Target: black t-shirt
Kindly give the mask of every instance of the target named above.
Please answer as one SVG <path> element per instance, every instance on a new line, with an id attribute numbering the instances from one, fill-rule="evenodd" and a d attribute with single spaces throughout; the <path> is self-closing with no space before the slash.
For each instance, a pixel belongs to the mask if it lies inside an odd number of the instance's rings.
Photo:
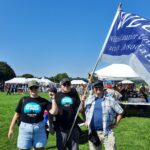
<path id="1" fill-rule="evenodd" d="M 16 108 L 16 112 L 21 114 L 21 116 L 20 120 L 26 123 L 37 123 L 43 120 L 44 118 L 43 119 L 44 110 L 49 110 L 51 107 L 51 103 L 47 100 L 43 98 L 40 97 L 36 98 L 32 98 L 28 96 L 29 97 L 25 97 L 21 98 L 19 102 L 17 107 Z"/>
<path id="2" fill-rule="evenodd" d="M 75 89 L 70 89 L 72 90 L 68 93 L 66 93 L 58 92 L 55 97 L 57 105 L 58 105 L 59 113 L 56 117 L 56 120 L 55 125 L 56 129 L 59 128 L 63 130 L 71 129 L 70 128 L 73 122 L 78 108 L 80 103 L 80 100 L 78 95 Z"/>

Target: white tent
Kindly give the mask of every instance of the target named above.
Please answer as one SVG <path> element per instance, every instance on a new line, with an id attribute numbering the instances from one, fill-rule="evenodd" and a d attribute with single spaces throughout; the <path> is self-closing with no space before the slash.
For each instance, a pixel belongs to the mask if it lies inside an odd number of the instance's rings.
<path id="1" fill-rule="evenodd" d="M 81 80 L 73 80 L 72 79 L 71 84 L 78 84 L 76 85 L 81 84 L 87 84 L 85 81 Z"/>
<path id="2" fill-rule="evenodd" d="M 27 82 L 26 78 L 22 78 L 24 77 L 20 78 L 22 77 L 16 77 L 12 79 L 4 82 L 6 83 L 4 84 L 27 84 Z"/>
<path id="3" fill-rule="evenodd" d="M 132 84 L 135 83 L 129 80 L 124 80 L 120 82 L 123 84 Z"/>
<path id="4" fill-rule="evenodd" d="M 45 85 L 49 85 L 53 84 L 54 86 L 55 83 L 45 78 L 44 77 L 40 79 L 36 78 L 28 78 L 28 79 L 21 77 L 18 77 L 14 78 L 5 82 L 7 85 L 7 83 L 12 84 L 28 84 L 30 81 L 35 80 L 40 84 Z"/>
<path id="5" fill-rule="evenodd" d="M 39 84 L 40 79 L 36 78 L 30 78 L 26 79 L 27 81 L 27 83 L 33 80 L 37 81 Z"/>
<path id="6" fill-rule="evenodd" d="M 40 78 L 38 82 L 41 84 L 46 85 L 52 85 L 53 84 L 54 86 L 55 83 L 51 81 L 50 80 L 45 78 L 46 77 L 42 77 L 41 80 Z"/>
<path id="7" fill-rule="evenodd" d="M 96 71 L 95 73 L 96 73 L 99 79 L 106 79 L 115 80 L 119 80 L 128 79 L 137 80 L 141 79 L 136 72 L 134 72 L 132 68 L 130 66 L 123 64 L 114 64 L 110 65 L 101 69 Z"/>

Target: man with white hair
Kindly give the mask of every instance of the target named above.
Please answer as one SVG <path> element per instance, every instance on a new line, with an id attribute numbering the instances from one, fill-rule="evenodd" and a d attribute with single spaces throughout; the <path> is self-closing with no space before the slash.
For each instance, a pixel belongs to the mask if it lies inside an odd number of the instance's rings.
<path id="1" fill-rule="evenodd" d="M 85 107 L 86 121 L 87 124 L 89 129 L 89 146 L 90 150 L 100 150 L 102 147 L 101 142 L 103 142 L 106 150 L 115 150 L 115 138 L 113 130 L 113 128 L 117 126 L 119 123 L 121 119 L 123 114 L 123 110 L 116 100 L 115 102 L 113 97 L 108 96 L 104 94 L 103 82 L 101 81 L 95 81 L 92 87 L 93 89 L 93 95 L 90 95 L 87 99 L 85 98 L 87 97 L 83 96 L 82 101 L 84 101 L 86 99 L 85 103 Z"/>

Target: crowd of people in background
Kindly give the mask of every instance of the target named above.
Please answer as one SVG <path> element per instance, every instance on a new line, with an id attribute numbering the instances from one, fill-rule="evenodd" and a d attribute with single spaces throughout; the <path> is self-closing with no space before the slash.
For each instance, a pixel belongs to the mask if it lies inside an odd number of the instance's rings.
<path id="1" fill-rule="evenodd" d="M 4 85 L 1 81 L 0 83 L 0 92 L 3 92 L 4 90 Z"/>
<path id="2" fill-rule="evenodd" d="M 120 84 L 116 84 L 113 88 L 113 89 L 121 94 L 119 98 L 120 101 L 126 101 L 130 98 L 144 98 L 146 103 L 147 101 L 148 103 L 148 96 L 150 91 L 148 90 L 150 89 L 144 86 L 146 85 L 142 84 L 139 89 L 137 88 L 135 84 L 124 84 L 118 83 Z"/>
<path id="3" fill-rule="evenodd" d="M 6 90 L 8 96 L 9 95 L 18 93 L 22 93 L 27 92 L 28 87 L 27 84 L 5 84 L 4 89 L 5 92 Z"/>
<path id="4" fill-rule="evenodd" d="M 117 84 L 113 84 L 112 88 L 107 88 L 105 85 L 105 89 L 114 96 L 114 98 L 120 101 L 127 101 L 129 97 L 130 98 L 144 98 L 147 103 L 148 101 L 148 95 L 150 95 L 150 89 L 143 84 L 143 82 L 137 89 L 136 84 L 129 84 L 115 83 Z M 0 83 L 0 90 L 1 92 L 5 91 L 6 93 L 6 95 L 13 95 L 17 93 L 21 93 L 28 92 L 28 84 L 6 84 Z M 86 88 L 87 84 L 79 84 L 75 85 L 72 85 L 77 91 L 80 97 L 81 96 L 82 96 Z M 52 85 L 40 85 L 38 90 L 40 91 L 38 92 L 47 92 L 48 90 Z M 60 90 L 60 84 L 57 84 L 57 87 L 55 84 L 55 86 L 59 92 Z M 89 87 L 88 90 L 90 90 Z"/>
<path id="5" fill-rule="evenodd" d="M 6 84 L 0 83 L 0 91 L 3 92 L 7 92 L 6 96 L 7 95 L 13 95 L 19 93 L 23 93 L 28 92 L 28 84 Z M 40 91 L 38 92 L 47 92 L 50 86 L 48 85 L 40 85 L 38 90 Z"/>

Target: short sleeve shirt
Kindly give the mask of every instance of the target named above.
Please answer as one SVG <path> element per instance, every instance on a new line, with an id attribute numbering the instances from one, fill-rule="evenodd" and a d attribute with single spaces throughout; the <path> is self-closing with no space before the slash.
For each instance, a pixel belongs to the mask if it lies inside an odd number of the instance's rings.
<path id="1" fill-rule="evenodd" d="M 78 95 L 76 91 L 74 89 L 72 90 L 68 93 L 66 93 L 58 92 L 55 97 L 56 98 L 57 106 L 58 104 L 59 113 L 56 117 L 56 127 L 61 127 L 63 129 L 70 129 L 71 126 L 73 122 L 78 108 L 80 103 L 80 100 Z"/>
<path id="2" fill-rule="evenodd" d="M 43 98 L 40 97 L 36 98 L 26 97 L 22 97 L 24 98 L 21 98 L 19 102 L 17 107 L 16 108 L 16 112 L 21 114 L 21 121 L 25 122 L 26 123 L 37 123 L 43 120 L 44 110 L 49 110 L 51 107 L 51 103 L 47 100 Z"/>

